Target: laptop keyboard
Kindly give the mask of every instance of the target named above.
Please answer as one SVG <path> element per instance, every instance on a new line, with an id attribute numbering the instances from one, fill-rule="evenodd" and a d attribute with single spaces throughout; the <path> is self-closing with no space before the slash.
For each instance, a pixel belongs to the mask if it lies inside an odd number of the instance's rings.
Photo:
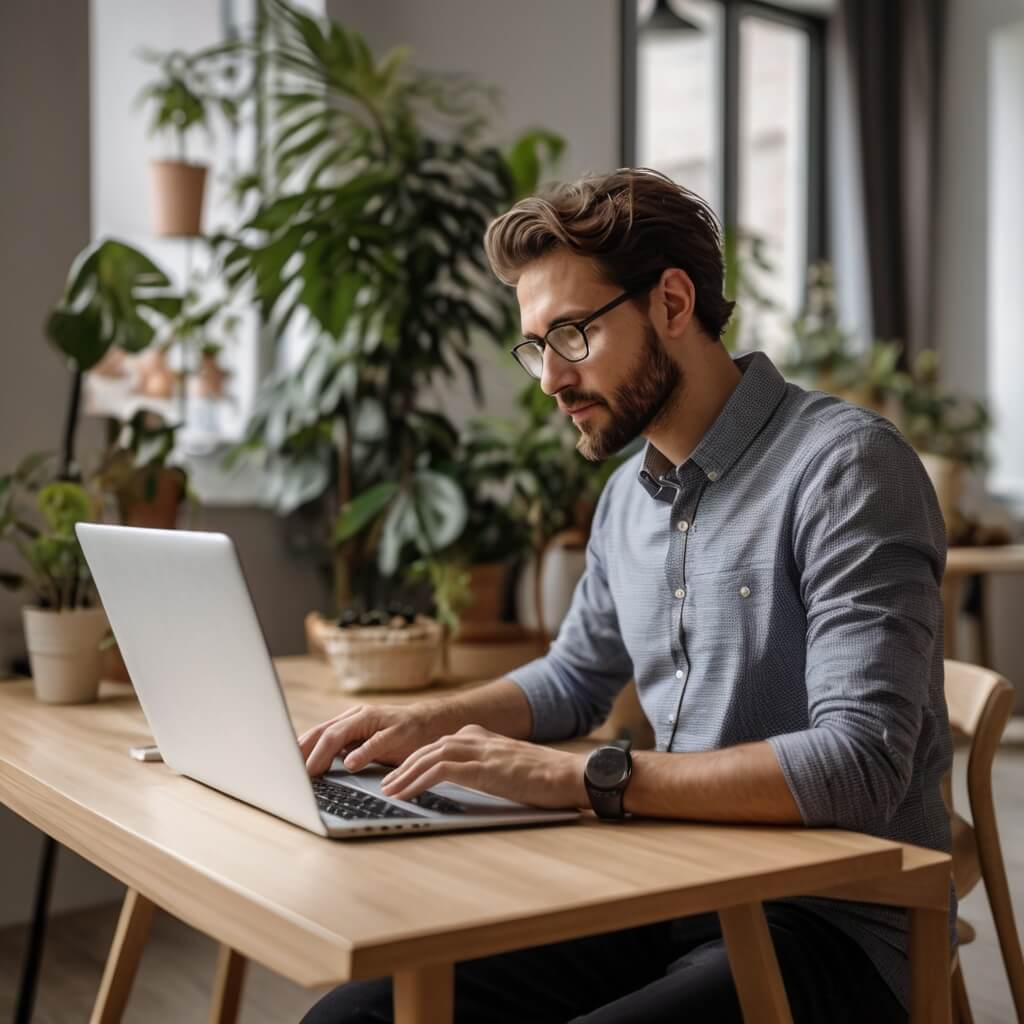
<path id="1" fill-rule="evenodd" d="M 359 788 L 333 781 L 318 778 L 312 780 L 314 794 L 321 810 L 344 819 L 419 818 L 424 817 L 398 805 L 375 796 Z M 445 814 L 466 813 L 466 808 L 456 802 L 427 790 L 409 801 L 426 809 Z"/>

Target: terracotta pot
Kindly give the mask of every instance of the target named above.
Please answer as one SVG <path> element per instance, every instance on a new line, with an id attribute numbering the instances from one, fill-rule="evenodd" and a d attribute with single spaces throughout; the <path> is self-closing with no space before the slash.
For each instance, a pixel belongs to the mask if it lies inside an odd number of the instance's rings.
<path id="1" fill-rule="evenodd" d="M 146 470 L 137 470 L 130 484 L 118 492 L 117 497 L 122 525 L 163 529 L 175 529 L 178 512 L 185 495 L 185 482 L 183 473 L 177 469 L 165 467 L 159 470 L 156 493 L 150 501 L 144 498 Z"/>
<path id="2" fill-rule="evenodd" d="M 918 452 L 921 460 L 934 488 L 942 514 L 949 532 L 957 520 L 963 489 L 963 464 L 945 456 Z"/>
<path id="3" fill-rule="evenodd" d="M 157 347 L 142 353 L 137 362 L 138 377 L 137 390 L 148 397 L 164 399 L 174 397 L 177 385 L 177 375 L 168 363 L 165 352 Z"/>
<path id="4" fill-rule="evenodd" d="M 472 604 L 460 614 L 460 622 L 491 623 L 500 620 L 504 601 L 505 585 L 508 568 L 505 562 L 472 565 L 469 570 L 469 585 L 472 596 Z"/>
<path id="5" fill-rule="evenodd" d="M 155 234 L 162 236 L 201 236 L 202 211 L 207 167 L 179 161 L 152 161 L 150 165 L 150 181 Z"/>
<path id="6" fill-rule="evenodd" d="M 102 608 L 95 608 L 56 612 L 26 606 L 23 610 L 24 627 L 36 698 L 43 702 L 54 704 L 71 704 L 88 703 L 96 700 L 101 674 L 101 642 L 108 632 L 108 621 Z"/>
<path id="7" fill-rule="evenodd" d="M 200 367 L 192 380 L 190 390 L 195 398 L 216 399 L 223 397 L 224 387 L 228 374 L 219 364 L 216 356 L 204 355 L 201 359 Z"/>

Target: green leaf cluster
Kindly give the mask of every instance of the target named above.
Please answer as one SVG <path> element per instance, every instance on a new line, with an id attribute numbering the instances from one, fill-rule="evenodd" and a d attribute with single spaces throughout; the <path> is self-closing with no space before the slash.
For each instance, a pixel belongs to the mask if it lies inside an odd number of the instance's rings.
<path id="1" fill-rule="evenodd" d="M 26 458 L 13 472 L 0 476 L 0 541 L 10 544 L 17 550 L 26 566 L 26 575 L 2 574 L 0 583 L 10 588 L 31 587 L 40 606 L 57 611 L 73 609 L 91 604 L 93 597 L 90 573 L 74 531 L 76 523 L 95 519 L 94 500 L 80 484 L 57 480 L 57 456 L 37 454 Z"/>
<path id="2" fill-rule="evenodd" d="M 159 327 L 180 312 L 182 299 L 173 290 L 166 274 L 138 249 L 113 239 L 106 239 L 86 249 L 72 266 L 63 296 L 46 321 L 45 329 L 48 337 L 79 371 L 90 371 L 115 344 L 129 353 L 139 352 L 151 343 Z"/>
<path id="3" fill-rule="evenodd" d="M 184 160 L 186 138 L 191 131 L 198 128 L 209 130 L 211 110 L 217 110 L 232 128 L 238 123 L 241 107 L 251 92 L 251 80 L 244 73 L 249 62 L 245 46 L 238 42 L 227 42 L 192 53 L 176 50 L 164 52 L 149 50 L 143 51 L 142 58 L 157 67 L 160 76 L 145 86 L 138 95 L 138 102 L 150 108 L 149 130 L 154 134 L 166 134 L 174 138 L 179 157 Z"/>

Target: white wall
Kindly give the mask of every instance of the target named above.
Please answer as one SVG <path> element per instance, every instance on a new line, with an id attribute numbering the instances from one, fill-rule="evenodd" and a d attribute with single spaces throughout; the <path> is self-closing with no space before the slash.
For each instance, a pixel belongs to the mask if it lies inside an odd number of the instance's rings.
<path id="1" fill-rule="evenodd" d="M 997 40 L 1005 40 L 1024 24 L 1024 0 L 950 0 L 943 95 L 938 234 L 937 340 L 946 379 L 967 393 L 997 401 L 1024 378 L 1024 321 L 1012 326 L 992 319 L 990 282 L 998 282 L 1006 268 L 992 266 L 994 224 L 1002 220 L 1001 238 L 1024 235 L 1024 204 L 1003 202 L 1003 193 L 991 190 L 1003 188 L 991 162 L 1004 140 L 996 140 L 993 119 L 993 47 Z M 1020 609 L 1024 607 L 1024 578 L 1007 576 L 991 579 L 990 610 L 992 633 L 991 665 L 1017 684 L 1019 709 L 1024 703 L 1024 636 L 1020 628 Z M 1016 331 L 1017 358 L 1012 366 L 999 366 L 1003 381 L 991 376 L 994 329 Z M 1011 269 L 1019 297 L 1022 278 L 1020 263 Z M 1005 444 L 1019 453 L 1023 439 L 1010 436 Z M 1020 164 L 1013 169 L 1015 180 L 1010 192 L 1019 192 Z"/>

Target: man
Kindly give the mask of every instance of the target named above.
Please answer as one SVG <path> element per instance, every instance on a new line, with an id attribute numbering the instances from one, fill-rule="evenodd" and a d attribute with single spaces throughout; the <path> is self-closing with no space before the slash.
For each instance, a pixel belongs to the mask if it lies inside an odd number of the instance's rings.
<path id="1" fill-rule="evenodd" d="M 642 434 L 648 445 L 613 474 L 597 506 L 583 579 L 550 654 L 480 689 L 411 707 L 356 707 L 300 737 L 310 773 L 319 774 L 342 751 L 351 770 L 375 761 L 396 765 L 386 791 L 404 799 L 445 779 L 538 806 L 595 808 L 600 815 L 836 826 L 948 850 L 950 833 L 938 783 L 951 764 L 951 743 L 943 694 L 940 582 L 945 560 L 945 529 L 933 491 L 918 458 L 889 421 L 832 397 L 787 384 L 761 352 L 733 360 L 719 341 L 733 306 L 722 297 L 722 255 L 715 217 L 698 198 L 654 172 L 625 170 L 524 199 L 490 226 L 485 243 L 494 272 L 517 290 L 524 339 L 513 355 L 575 422 L 586 457 L 602 460 Z M 717 920 L 709 915 L 460 964 L 456 969 L 456 1021 L 740 1021 L 741 1017 Z M 807 898 L 767 905 L 766 913 L 796 1022 L 907 1019 L 906 915 L 891 908 Z M 604 719 L 617 693 L 632 677 L 657 739 L 656 750 L 638 752 L 604 789 L 586 758 L 537 744 L 585 734 Z M 390 1020 L 390 983 L 379 981 L 338 988 L 309 1013 L 309 1022 Z"/>

